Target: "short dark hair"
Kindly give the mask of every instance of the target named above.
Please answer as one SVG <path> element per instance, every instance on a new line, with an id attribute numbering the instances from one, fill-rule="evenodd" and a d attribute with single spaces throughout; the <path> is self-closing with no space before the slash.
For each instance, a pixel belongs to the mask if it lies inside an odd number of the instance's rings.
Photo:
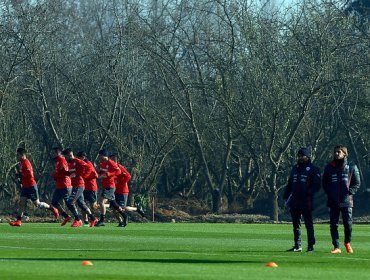
<path id="1" fill-rule="evenodd" d="M 64 156 L 69 154 L 72 153 L 72 149 L 70 148 L 66 148 L 66 149 L 62 151 L 62 155 L 64 155 Z"/>
<path id="2" fill-rule="evenodd" d="M 56 144 L 52 146 L 52 150 L 56 151 L 57 152 L 61 152 L 63 150 L 61 146 L 57 144 Z"/>
<path id="3" fill-rule="evenodd" d="M 114 152 L 112 152 L 109 154 L 109 158 L 114 157 L 118 157 L 118 153 Z"/>
<path id="4" fill-rule="evenodd" d="M 82 151 L 80 151 L 76 153 L 76 156 L 82 158 L 86 158 L 87 156 L 86 152 Z"/>
<path id="5" fill-rule="evenodd" d="M 21 155 L 25 155 L 27 152 L 28 151 L 24 148 L 21 147 L 17 148 L 16 152 Z"/>
<path id="6" fill-rule="evenodd" d="M 305 157 L 311 158 L 311 149 L 308 147 L 302 147 L 298 150 L 297 154 L 300 155 L 307 156 Z"/>
<path id="7" fill-rule="evenodd" d="M 100 150 L 98 154 L 102 156 L 106 156 L 107 157 L 109 153 L 108 152 L 106 149 L 101 149 L 103 150 Z"/>

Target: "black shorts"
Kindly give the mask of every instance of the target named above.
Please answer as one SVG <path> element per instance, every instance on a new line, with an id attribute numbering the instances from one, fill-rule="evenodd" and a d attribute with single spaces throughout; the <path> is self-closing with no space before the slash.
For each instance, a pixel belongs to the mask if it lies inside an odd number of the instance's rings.
<path id="1" fill-rule="evenodd" d="M 115 200 L 120 207 L 126 207 L 127 205 L 128 195 L 124 194 L 119 194 L 115 193 Z"/>
<path id="2" fill-rule="evenodd" d="M 36 184 L 35 186 L 24 188 L 26 187 L 22 187 L 21 192 L 21 197 L 26 197 L 28 199 L 32 199 L 30 200 L 35 201 L 39 199 L 38 190 L 38 188 Z"/>
<path id="3" fill-rule="evenodd" d="M 95 203 L 97 200 L 97 191 L 88 190 L 84 190 L 83 194 L 84 198 L 84 200 L 89 202 L 91 203 Z"/>
<path id="4" fill-rule="evenodd" d="M 103 189 L 101 196 L 102 198 L 107 199 L 110 201 L 115 200 L 115 188 L 107 188 Z"/>
<path id="5" fill-rule="evenodd" d="M 67 200 L 71 193 L 72 189 L 73 188 L 67 188 L 63 189 L 55 189 L 53 194 L 52 201 L 52 205 L 58 205 L 59 201 L 63 199 L 64 201 L 68 201 Z"/>

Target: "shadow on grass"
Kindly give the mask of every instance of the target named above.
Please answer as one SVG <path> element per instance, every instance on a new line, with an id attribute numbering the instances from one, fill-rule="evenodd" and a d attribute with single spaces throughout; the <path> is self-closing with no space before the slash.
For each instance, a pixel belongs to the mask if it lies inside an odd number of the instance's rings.
<path id="1" fill-rule="evenodd" d="M 195 264 L 229 264 L 250 263 L 261 263 L 257 261 L 243 260 L 215 260 L 193 259 L 136 259 L 116 259 L 94 258 L 88 258 L 88 260 L 93 261 L 98 261 L 121 262 L 135 262 L 158 263 L 162 263 Z M 67 262 L 76 261 L 83 261 L 87 258 L 0 258 L 0 261 L 69 261 Z"/>

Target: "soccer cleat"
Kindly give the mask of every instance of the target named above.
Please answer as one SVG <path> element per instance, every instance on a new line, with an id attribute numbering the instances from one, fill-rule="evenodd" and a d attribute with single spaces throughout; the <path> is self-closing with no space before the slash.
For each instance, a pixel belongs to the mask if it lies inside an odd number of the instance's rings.
<path id="1" fill-rule="evenodd" d="M 140 206 L 141 207 L 137 207 L 137 212 L 143 217 L 145 217 L 145 213 L 142 207 Z"/>
<path id="2" fill-rule="evenodd" d="M 341 249 L 339 248 L 333 248 L 335 249 L 331 250 L 331 253 L 334 254 L 340 254 L 341 253 Z"/>
<path id="3" fill-rule="evenodd" d="M 302 248 L 301 247 L 297 247 L 296 246 L 292 247 L 292 248 L 287 250 L 287 252 L 302 252 Z"/>
<path id="4" fill-rule="evenodd" d="M 312 246 L 308 246 L 307 249 L 307 251 L 305 252 L 309 253 L 313 253 L 314 251 L 314 247 Z"/>
<path id="5" fill-rule="evenodd" d="M 90 222 L 90 227 L 95 227 L 95 226 L 98 222 L 98 218 L 97 220 L 96 218 Z"/>
<path id="6" fill-rule="evenodd" d="M 65 218 L 64 219 L 61 224 L 61 226 L 63 226 L 67 224 L 71 219 L 71 218 L 72 217 L 68 216 Z"/>
<path id="7" fill-rule="evenodd" d="M 72 223 L 71 227 L 77 228 L 75 227 L 81 227 L 83 223 L 81 220 L 76 220 Z"/>
<path id="8" fill-rule="evenodd" d="M 15 220 L 17 221 L 13 221 L 9 222 L 9 225 L 13 226 L 20 227 L 22 224 L 21 220 Z"/>
<path id="9" fill-rule="evenodd" d="M 105 226 L 105 223 L 99 220 L 94 226 L 97 227 Z"/>
<path id="10" fill-rule="evenodd" d="M 116 226 L 119 227 L 123 227 L 123 228 L 127 226 L 122 222 L 118 222 L 120 223 Z"/>
<path id="11" fill-rule="evenodd" d="M 57 221 L 59 218 L 59 213 L 58 209 L 54 207 L 52 210 L 54 216 Z"/>
<path id="12" fill-rule="evenodd" d="M 353 250 L 350 244 L 351 243 L 346 243 L 344 244 L 346 249 L 347 253 L 353 253 Z"/>

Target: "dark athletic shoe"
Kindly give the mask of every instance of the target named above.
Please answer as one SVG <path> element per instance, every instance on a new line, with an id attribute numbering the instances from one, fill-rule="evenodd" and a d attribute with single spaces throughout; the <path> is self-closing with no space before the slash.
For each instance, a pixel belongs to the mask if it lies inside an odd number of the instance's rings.
<path id="1" fill-rule="evenodd" d="M 98 227 L 105 226 L 105 223 L 101 221 L 99 221 L 93 226 Z"/>
<path id="2" fill-rule="evenodd" d="M 308 246 L 307 249 L 307 251 L 305 252 L 309 253 L 313 253 L 314 251 L 314 247 L 312 246 Z"/>
<path id="3" fill-rule="evenodd" d="M 123 227 L 123 228 L 127 226 L 122 222 L 121 222 L 116 226 L 119 227 Z"/>
<path id="4" fill-rule="evenodd" d="M 292 248 L 287 250 L 287 252 L 302 252 L 302 248 L 301 247 L 297 247 L 296 246 L 292 247 Z"/>

